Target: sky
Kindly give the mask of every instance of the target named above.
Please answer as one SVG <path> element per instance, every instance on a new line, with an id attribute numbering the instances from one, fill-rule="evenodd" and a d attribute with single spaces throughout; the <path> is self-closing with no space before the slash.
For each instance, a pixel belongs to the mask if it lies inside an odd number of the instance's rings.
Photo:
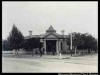
<path id="1" fill-rule="evenodd" d="M 43 1 L 41 2 L 37 1 L 31 1 L 27 2 L 23 1 L 24 2 L 18 1 L 20 2 L 12 1 L 2 1 L 2 39 L 6 39 L 8 37 L 14 23 L 18 29 L 22 32 L 24 36 L 29 36 L 29 30 L 30 30 L 34 31 L 31 33 L 34 35 L 44 34 L 48 28 L 49 28 L 51 24 L 58 34 L 61 34 L 61 30 L 65 30 L 64 34 L 67 35 L 71 32 L 89 33 L 90 34 L 96 38 L 98 38 L 98 2 L 94 1 L 96 2 L 90 1 L 91 2 L 86 1 L 82 2 L 65 1 L 60 2 L 60 1 L 53 2 L 51 1 L 49 2 L 48 0 L 47 2 Z"/>

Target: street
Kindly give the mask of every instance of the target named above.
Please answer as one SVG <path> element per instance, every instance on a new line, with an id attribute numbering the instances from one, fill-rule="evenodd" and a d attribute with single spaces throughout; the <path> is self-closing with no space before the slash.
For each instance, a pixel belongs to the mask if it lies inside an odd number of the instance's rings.
<path id="1" fill-rule="evenodd" d="M 31 72 L 35 73 L 38 72 L 36 73 L 44 72 L 42 73 L 54 72 L 52 73 L 56 72 L 59 73 L 61 72 L 66 73 L 75 72 L 73 73 L 77 72 L 80 73 L 78 72 L 85 73 L 83 72 L 88 73 L 95 73 L 93 72 L 97 73 L 98 71 L 98 54 L 86 55 L 87 56 L 72 57 L 69 55 L 62 55 L 62 59 L 59 58 L 59 55 L 54 56 L 50 55 L 44 55 L 41 57 L 38 55 L 33 55 L 33 57 L 30 55 L 19 55 L 19 57 L 14 57 L 14 55 L 12 54 L 6 54 L 2 56 L 2 72 L 19 72 L 17 73 L 22 72 L 26 73 L 29 72 L 27 73 Z"/>

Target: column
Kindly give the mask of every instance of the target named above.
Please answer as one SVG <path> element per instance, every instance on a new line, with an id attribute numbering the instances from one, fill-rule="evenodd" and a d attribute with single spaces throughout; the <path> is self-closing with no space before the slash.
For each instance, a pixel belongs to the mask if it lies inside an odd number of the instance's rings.
<path id="1" fill-rule="evenodd" d="M 67 39 L 65 39 L 65 47 L 67 53 Z"/>
<path id="2" fill-rule="evenodd" d="M 47 54 L 46 49 L 46 40 L 44 40 L 44 54 L 46 55 Z"/>
<path id="3" fill-rule="evenodd" d="M 64 41 L 64 47 L 63 45 L 64 48 L 65 53 L 67 49 L 66 39 L 64 39 L 63 43 Z"/>
<path id="4" fill-rule="evenodd" d="M 56 42 L 56 53 L 59 54 L 59 53 L 58 46 L 59 48 L 58 40 Z"/>
<path id="5" fill-rule="evenodd" d="M 59 39 L 59 51 L 61 51 L 61 41 Z"/>

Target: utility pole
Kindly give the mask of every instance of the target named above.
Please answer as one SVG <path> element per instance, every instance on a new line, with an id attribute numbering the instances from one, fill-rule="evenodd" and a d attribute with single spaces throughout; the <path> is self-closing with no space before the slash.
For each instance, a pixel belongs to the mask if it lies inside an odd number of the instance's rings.
<path id="1" fill-rule="evenodd" d="M 74 47 L 75 51 L 75 55 L 76 55 L 77 45 L 76 41 L 78 40 L 76 40 L 75 43 L 75 49 Z M 75 36 L 76 34 L 74 32 L 73 37 L 75 39 L 77 38 Z"/>
<path id="2" fill-rule="evenodd" d="M 71 34 L 70 39 L 71 39 L 70 43 L 71 55 L 72 57 L 72 31 Z"/>
<path id="3" fill-rule="evenodd" d="M 64 39 L 64 30 L 61 31 L 61 32 L 63 36 L 63 39 Z M 60 59 L 62 59 L 62 54 L 60 49 Z M 63 40 L 63 41 L 64 41 L 64 40 Z"/>

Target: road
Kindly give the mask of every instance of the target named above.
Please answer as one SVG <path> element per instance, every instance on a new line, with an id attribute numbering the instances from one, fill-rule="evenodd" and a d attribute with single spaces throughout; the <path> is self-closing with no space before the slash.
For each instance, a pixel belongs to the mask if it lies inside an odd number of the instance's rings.
<path id="1" fill-rule="evenodd" d="M 14 55 L 6 54 L 7 55 L 3 55 L 2 58 L 2 72 L 12 72 L 10 73 L 15 72 L 15 73 L 19 72 L 17 73 L 22 72 L 26 73 L 29 72 L 27 73 L 31 72 L 34 73 L 32 72 L 37 73 L 49 73 L 47 72 L 51 73 L 50 72 L 54 73 L 58 72 L 56 73 L 71 73 L 69 72 L 73 73 L 71 72 L 85 73 L 83 72 L 88 73 L 97 73 L 98 71 L 98 54 L 89 55 L 76 57 L 72 57 L 64 55 L 61 57 L 64 59 L 59 59 L 59 54 L 58 56 L 56 55 L 57 56 L 46 55 L 42 57 L 41 57 L 38 55 L 34 55 L 33 57 L 30 55 L 19 55 L 19 57 L 14 57 Z"/>

